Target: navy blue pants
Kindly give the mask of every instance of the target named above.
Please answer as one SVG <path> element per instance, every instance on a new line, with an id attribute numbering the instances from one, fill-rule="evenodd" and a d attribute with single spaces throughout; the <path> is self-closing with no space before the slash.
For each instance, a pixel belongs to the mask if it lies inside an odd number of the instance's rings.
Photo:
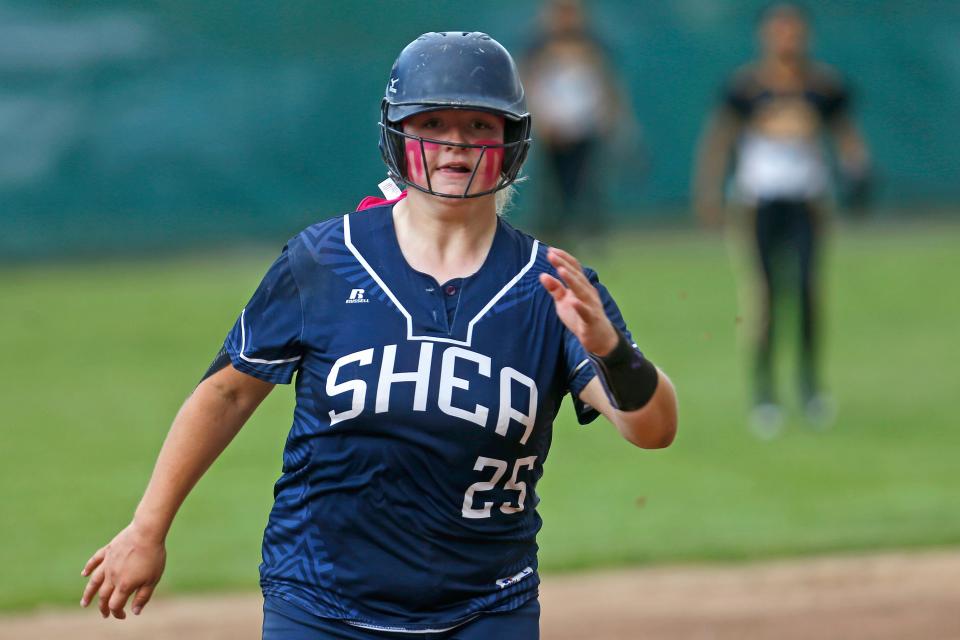
<path id="1" fill-rule="evenodd" d="M 394 639 L 421 640 L 539 640 L 540 603 L 535 597 L 518 609 L 502 613 L 485 614 L 452 630 L 432 633 L 401 633 L 381 632 L 359 628 L 340 621 L 318 617 L 278 597 L 268 596 L 264 602 L 263 640 L 390 640 Z"/>
<path id="2" fill-rule="evenodd" d="M 603 207 L 599 202 L 600 196 L 590 178 L 590 161 L 599 142 L 592 138 L 561 145 L 547 145 L 544 150 L 544 158 L 551 171 L 553 180 L 549 183 L 555 188 L 557 206 L 539 211 L 541 231 L 550 243 L 567 244 L 584 236 L 595 237 L 602 235 L 604 226 Z M 553 198 L 547 198 L 546 202 L 552 202 Z"/>
<path id="3" fill-rule="evenodd" d="M 759 203 L 755 212 L 755 238 L 758 262 L 762 278 L 761 328 L 756 348 L 755 391 L 757 403 L 774 401 L 773 362 L 773 348 L 775 329 L 775 310 L 784 294 L 794 293 L 799 302 L 800 318 L 800 334 L 799 381 L 802 396 L 807 399 L 818 391 L 817 369 L 818 325 L 816 263 L 819 233 L 816 206 L 806 201 L 772 200 Z"/>

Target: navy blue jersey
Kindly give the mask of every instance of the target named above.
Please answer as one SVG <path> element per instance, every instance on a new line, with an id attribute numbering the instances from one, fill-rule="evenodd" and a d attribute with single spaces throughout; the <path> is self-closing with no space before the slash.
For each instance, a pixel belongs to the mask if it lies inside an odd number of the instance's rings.
<path id="1" fill-rule="evenodd" d="M 800 104 L 816 116 L 816 125 L 827 124 L 837 117 L 845 114 L 849 109 L 850 96 L 847 89 L 839 75 L 828 66 L 817 64 L 811 64 L 804 75 L 802 86 L 795 91 L 778 91 L 768 85 L 758 67 L 753 65 L 739 69 L 723 88 L 722 103 L 740 118 L 754 126 L 765 126 L 762 118 L 769 118 L 772 111 L 785 109 L 784 105 Z"/>
<path id="2" fill-rule="evenodd" d="M 790 201 L 809 202 L 821 199 L 830 192 L 831 166 L 823 143 L 824 134 L 849 111 L 849 95 L 839 76 L 832 69 L 813 62 L 805 67 L 801 81 L 789 89 L 773 85 L 762 66 L 751 65 L 739 70 L 727 84 L 723 96 L 724 109 L 741 123 L 742 131 L 738 141 L 733 185 L 735 198 L 750 206 L 769 201 Z"/>
<path id="3" fill-rule="evenodd" d="M 535 490 L 551 441 L 551 426 L 566 392 L 576 396 L 595 374 L 580 343 L 559 321 L 551 298 L 538 282 L 540 272 L 556 273 L 546 259 L 546 248 L 500 219 L 487 260 L 475 275 L 441 284 L 410 267 L 401 254 L 389 204 L 318 223 L 288 241 L 224 343 L 235 369 L 273 383 L 289 383 L 296 372 L 296 408 L 262 548 L 261 584 L 265 594 L 284 598 L 317 615 L 368 627 L 419 631 L 449 628 L 483 612 L 517 609 L 538 593 L 536 534 L 541 526 Z M 621 315 L 594 273 L 588 272 L 616 326 L 626 331 Z M 596 411 L 576 400 L 578 415 L 583 424 L 596 417 Z"/>

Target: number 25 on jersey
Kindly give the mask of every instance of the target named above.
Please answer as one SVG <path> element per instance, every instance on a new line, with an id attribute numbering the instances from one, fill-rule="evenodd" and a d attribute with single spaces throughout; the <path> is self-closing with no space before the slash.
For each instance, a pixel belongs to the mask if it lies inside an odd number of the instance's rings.
<path id="1" fill-rule="evenodd" d="M 474 466 L 474 471 L 481 471 L 486 468 L 493 468 L 494 472 L 490 480 L 477 482 L 471 485 L 465 492 L 462 510 L 462 517 L 470 519 L 490 518 L 494 501 L 483 501 L 480 508 L 474 508 L 475 493 L 492 490 L 506 473 L 508 466 L 508 462 L 501 460 L 480 456 Z M 523 512 L 527 489 L 525 482 L 518 480 L 519 469 L 525 468 L 532 471 L 537 455 L 517 459 L 514 465 L 510 479 L 504 485 L 504 489 L 519 491 L 516 507 L 510 502 L 506 502 L 500 505 L 500 511 L 507 514 Z"/>

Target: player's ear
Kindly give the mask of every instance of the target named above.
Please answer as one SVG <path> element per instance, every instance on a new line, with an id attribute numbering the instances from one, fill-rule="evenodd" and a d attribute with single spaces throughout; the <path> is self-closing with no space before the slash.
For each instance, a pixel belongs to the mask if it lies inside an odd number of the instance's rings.
<path id="1" fill-rule="evenodd" d="M 388 176 L 398 181 L 406 182 L 405 137 L 398 132 L 403 132 L 403 122 L 390 120 L 388 116 L 389 104 L 385 98 L 381 105 L 379 148 L 382 158 L 388 169 Z"/>
<path id="2" fill-rule="evenodd" d="M 504 143 L 521 142 L 505 149 L 502 167 L 502 172 L 508 177 L 517 173 L 525 160 L 530 145 L 522 143 L 529 137 L 530 119 L 515 121 L 504 117 Z"/>

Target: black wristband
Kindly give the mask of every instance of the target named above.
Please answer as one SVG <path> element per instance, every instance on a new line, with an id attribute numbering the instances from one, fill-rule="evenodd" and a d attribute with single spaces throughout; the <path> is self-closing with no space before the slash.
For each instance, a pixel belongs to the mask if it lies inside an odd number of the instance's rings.
<path id="1" fill-rule="evenodd" d="M 659 378 L 657 368 L 629 343 L 623 333 L 618 330 L 618 342 L 612 352 L 602 357 L 592 353 L 587 354 L 593 364 L 602 385 L 613 407 L 621 411 L 635 411 L 646 405 L 655 393 Z"/>

